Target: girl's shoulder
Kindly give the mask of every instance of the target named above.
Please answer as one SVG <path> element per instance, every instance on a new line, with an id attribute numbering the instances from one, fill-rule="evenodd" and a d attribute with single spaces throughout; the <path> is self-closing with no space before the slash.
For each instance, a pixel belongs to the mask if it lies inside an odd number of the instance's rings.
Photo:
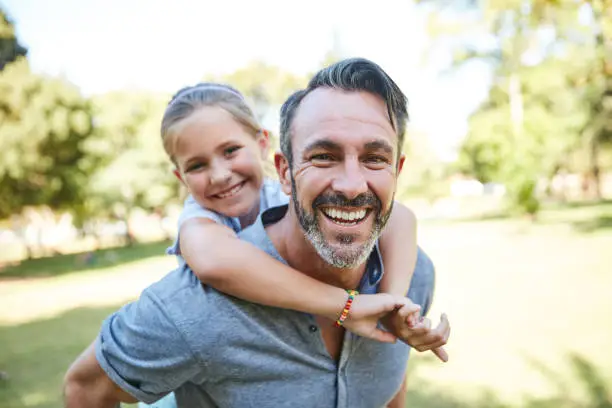
<path id="1" fill-rule="evenodd" d="M 290 198 L 283 192 L 280 184 L 277 180 L 266 178 L 263 183 L 261 191 L 260 213 L 270 208 L 278 206 L 287 204 Z"/>
<path id="2" fill-rule="evenodd" d="M 237 223 L 235 219 L 208 209 L 202 206 L 190 195 L 185 199 L 183 208 L 179 216 L 178 224 L 179 230 L 182 224 L 189 219 L 194 218 L 204 218 L 209 219 L 219 224 L 225 225 L 237 232 L 239 231 L 239 227 L 236 226 Z"/>

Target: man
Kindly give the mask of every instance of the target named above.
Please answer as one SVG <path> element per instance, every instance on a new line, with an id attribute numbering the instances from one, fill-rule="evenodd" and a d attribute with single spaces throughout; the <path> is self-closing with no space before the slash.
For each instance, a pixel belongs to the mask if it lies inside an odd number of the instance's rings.
<path id="1" fill-rule="evenodd" d="M 346 333 L 327 320 L 297 312 L 252 304 L 202 286 L 195 276 L 186 268 L 175 271 L 143 292 L 139 300 L 122 309 L 105 322 L 98 340 L 71 368 L 66 377 L 65 392 L 68 407 L 113 407 L 120 401 L 140 400 L 151 403 L 174 390 L 179 407 L 273 407 L 286 406 L 309 407 L 379 407 L 402 401 L 400 389 L 403 382 L 409 347 L 403 343 L 390 344 L 376 342 Z M 291 96 L 281 110 L 281 153 L 275 157 L 275 165 L 284 191 L 291 197 L 289 205 L 270 209 L 252 226 L 241 233 L 241 238 L 250 242 L 282 261 L 322 281 L 347 289 L 357 288 L 363 293 L 375 293 L 384 269 L 375 243 L 390 215 L 397 178 L 404 159 L 400 152 L 407 116 L 405 96 L 381 68 L 366 59 L 352 59 L 337 63 L 317 73 L 306 89 Z M 433 289 L 433 268 L 427 256 L 420 252 L 408 297 L 428 309 Z M 436 349 L 446 343 L 449 331 L 448 322 L 444 316 L 439 326 L 432 330 L 427 325 L 401 337 L 419 350 Z M 367 214 L 361 221 L 339 223 L 334 214 L 348 209 Z"/>

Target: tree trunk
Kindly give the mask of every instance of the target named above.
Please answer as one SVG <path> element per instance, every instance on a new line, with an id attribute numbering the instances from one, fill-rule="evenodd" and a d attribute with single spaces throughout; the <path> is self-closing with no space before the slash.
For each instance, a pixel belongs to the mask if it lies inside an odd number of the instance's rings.
<path id="1" fill-rule="evenodd" d="M 589 189 L 593 197 L 597 200 L 601 200 L 602 196 L 601 191 L 601 179 L 600 174 L 601 174 L 599 162 L 599 149 L 598 136 L 592 138 L 590 145 L 589 153 L 590 159 L 590 163 L 589 180 L 590 178 Z"/>

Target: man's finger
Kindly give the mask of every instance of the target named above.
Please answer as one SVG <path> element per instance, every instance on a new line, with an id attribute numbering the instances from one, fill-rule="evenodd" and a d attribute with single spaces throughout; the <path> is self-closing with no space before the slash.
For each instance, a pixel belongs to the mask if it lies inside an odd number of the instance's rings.
<path id="1" fill-rule="evenodd" d="M 427 349 L 437 349 L 441 347 L 447 343 L 450 333 L 450 327 L 447 316 L 444 313 L 441 317 L 441 321 L 437 327 L 427 336 L 426 340 L 420 345 Z"/>
<path id="2" fill-rule="evenodd" d="M 442 339 L 445 343 L 448 339 L 450 334 L 450 324 L 446 314 L 442 314 L 441 316 L 441 320 L 439 324 L 434 331 L 441 336 Z"/>
<path id="3" fill-rule="evenodd" d="M 439 347 L 432 350 L 432 352 L 443 362 L 447 362 L 449 358 L 448 354 L 444 348 L 443 347 Z"/>

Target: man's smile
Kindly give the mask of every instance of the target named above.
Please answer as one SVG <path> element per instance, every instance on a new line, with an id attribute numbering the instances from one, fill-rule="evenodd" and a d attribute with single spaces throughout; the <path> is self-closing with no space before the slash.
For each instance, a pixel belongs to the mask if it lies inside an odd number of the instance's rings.
<path id="1" fill-rule="evenodd" d="M 355 226 L 361 223 L 367 219 L 371 212 L 371 208 L 354 208 L 332 207 L 322 207 L 320 210 L 328 220 L 337 225 L 345 227 Z"/>

